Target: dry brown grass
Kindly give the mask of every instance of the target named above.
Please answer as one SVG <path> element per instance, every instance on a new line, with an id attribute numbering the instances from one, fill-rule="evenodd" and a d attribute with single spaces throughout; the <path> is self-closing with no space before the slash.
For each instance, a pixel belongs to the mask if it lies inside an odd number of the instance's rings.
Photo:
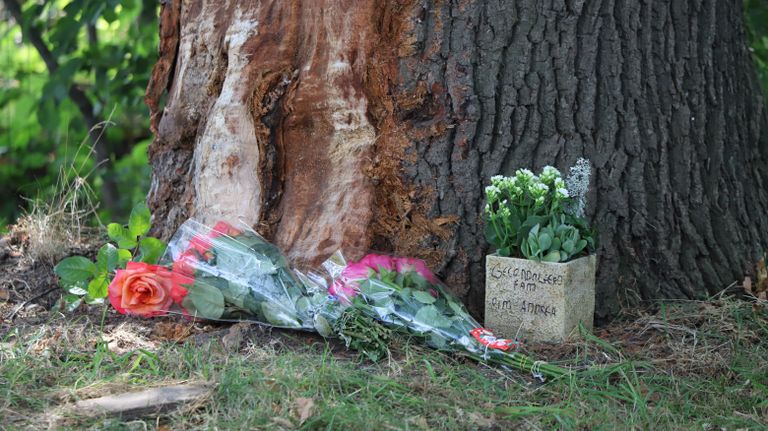
<path id="1" fill-rule="evenodd" d="M 104 161 L 98 163 L 87 171 L 87 160 L 91 159 L 95 152 L 87 137 L 79 145 L 69 164 L 60 168 L 52 196 L 48 199 L 36 198 L 32 199 L 28 198 L 29 207 L 11 230 L 11 234 L 21 235 L 25 237 L 26 248 L 22 251 L 25 257 L 36 263 L 40 262 L 52 265 L 65 256 L 70 248 L 80 244 L 87 221 L 92 218 L 98 219 L 98 196 L 87 180 Z M 102 135 L 107 125 L 113 124 L 107 121 L 98 126 Z"/>

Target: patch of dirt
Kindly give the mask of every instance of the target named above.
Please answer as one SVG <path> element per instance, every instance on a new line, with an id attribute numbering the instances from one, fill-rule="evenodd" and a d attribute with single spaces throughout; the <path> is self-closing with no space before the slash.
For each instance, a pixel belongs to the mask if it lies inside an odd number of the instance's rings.
<path id="1" fill-rule="evenodd" d="M 762 302 L 757 302 L 752 305 L 737 299 L 721 299 L 712 301 L 680 301 L 669 304 L 659 311 L 638 310 L 594 330 L 594 335 L 573 338 L 561 344 L 532 344 L 525 346 L 525 352 L 539 359 L 555 363 L 560 362 L 580 368 L 613 364 L 628 360 L 644 361 L 670 374 L 681 375 L 719 376 L 730 372 L 729 366 L 738 349 L 762 343 L 762 335 L 752 329 L 768 322 L 768 310 Z M 754 325 L 739 324 L 738 315 L 750 309 L 754 312 L 750 317 L 761 321 Z"/>
<path id="2" fill-rule="evenodd" d="M 50 309 L 59 298 L 61 292 L 58 287 L 52 264 L 31 258 L 27 252 L 29 236 L 18 227 L 12 227 L 10 233 L 0 238 L 0 322 L 10 317 L 2 309 L 3 304 L 16 304 L 19 308 L 12 317 L 30 317 L 36 313 L 29 313 L 38 307 Z M 79 255 L 94 258 L 104 239 L 94 228 L 82 232 L 81 240 L 78 244 L 73 244 L 64 252 L 66 256 Z"/>

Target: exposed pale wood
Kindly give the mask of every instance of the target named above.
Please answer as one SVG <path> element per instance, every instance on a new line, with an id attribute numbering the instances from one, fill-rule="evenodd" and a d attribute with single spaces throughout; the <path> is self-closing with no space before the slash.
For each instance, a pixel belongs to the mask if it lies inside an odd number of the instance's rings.
<path id="1" fill-rule="evenodd" d="M 122 417 L 134 417 L 167 411 L 181 404 L 195 402 L 207 396 L 211 390 L 211 386 L 195 384 L 180 385 L 155 388 L 143 391 L 111 395 L 93 399 L 77 401 L 72 411 L 77 414 L 90 415 L 118 415 Z"/>

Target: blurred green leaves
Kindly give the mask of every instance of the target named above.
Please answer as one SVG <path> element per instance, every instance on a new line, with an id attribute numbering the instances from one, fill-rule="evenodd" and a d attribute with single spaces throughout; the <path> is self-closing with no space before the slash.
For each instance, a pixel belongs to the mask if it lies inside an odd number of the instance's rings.
<path id="1" fill-rule="evenodd" d="M 768 3 L 764 0 L 744 0 L 745 16 L 745 21 L 747 29 L 748 39 L 758 73 L 764 92 L 768 93 Z"/>
<path id="2" fill-rule="evenodd" d="M 149 183 L 146 149 L 151 139 L 148 124 L 148 110 L 143 102 L 143 96 L 156 55 L 158 36 L 157 22 L 158 4 L 157 0 L 79 0 L 57 1 L 17 0 L 21 5 L 22 23 L 15 22 L 8 10 L 0 6 L 0 185 L 0 221 L 13 222 L 24 204 L 21 196 L 44 199 L 53 194 L 59 172 L 71 165 L 83 166 L 80 172 L 93 172 L 88 179 L 97 191 L 108 177 L 118 183 L 120 192 L 116 202 L 103 202 L 101 215 L 107 217 L 126 217 L 134 201 L 144 199 Z M 81 112 L 69 97 L 69 89 L 74 86 L 86 94 L 93 115 L 102 121 L 110 118 L 113 125 L 106 130 L 100 142 L 106 143 L 109 160 L 98 167 L 87 149 L 78 151 L 82 142 L 87 144 L 88 128 Z M 33 31 L 41 37 L 57 66 L 51 70 L 28 38 L 22 36 L 22 27 L 26 32 Z"/>

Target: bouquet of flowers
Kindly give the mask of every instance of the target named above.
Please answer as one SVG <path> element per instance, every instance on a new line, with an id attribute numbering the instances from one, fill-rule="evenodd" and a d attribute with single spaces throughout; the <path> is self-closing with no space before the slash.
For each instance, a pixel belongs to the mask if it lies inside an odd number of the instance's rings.
<path id="1" fill-rule="evenodd" d="M 171 240 L 158 265 L 140 264 L 129 265 L 124 269 L 118 270 L 109 287 L 109 300 L 119 312 L 147 317 L 173 312 L 213 320 L 253 320 L 277 327 L 313 330 L 312 318 L 307 301 L 314 296 L 306 291 L 306 285 L 298 279 L 279 250 L 248 227 L 236 228 L 225 222 L 220 222 L 211 228 L 193 220 L 188 220 L 178 230 Z M 323 294 L 321 299 L 326 300 L 327 294 Z"/>
<path id="2" fill-rule="evenodd" d="M 370 254 L 357 262 L 346 264 L 340 252 L 323 265 L 334 279 L 328 292 L 342 303 L 393 330 L 423 339 L 430 347 L 467 354 L 477 360 L 490 362 L 532 372 L 541 376 L 561 376 L 569 373 L 565 369 L 534 360 L 515 351 L 519 346 L 516 341 L 496 338 L 491 331 L 485 329 L 469 314 L 464 305 L 453 297 L 421 260 L 407 257 L 391 257 L 386 255 Z M 343 329 L 339 336 L 346 338 Z"/>
<path id="3" fill-rule="evenodd" d="M 380 358 L 390 332 L 399 332 L 422 338 L 430 347 L 466 353 L 474 358 L 552 376 L 567 374 L 566 370 L 533 360 L 512 350 L 518 347 L 515 341 L 497 338 L 472 318 L 464 306 L 450 294 L 421 259 L 371 254 L 356 262 L 348 263 L 340 251 L 323 263 L 321 271 L 300 272 L 292 269 L 281 252 L 248 227 L 237 227 L 221 221 L 211 228 L 190 219 L 183 224 L 171 240 L 159 265 L 130 265 L 118 271 L 109 288 L 109 300 L 120 313 L 153 316 L 175 311 L 190 316 L 215 320 L 247 320 L 276 327 L 314 331 L 325 337 L 337 336 L 372 359 Z"/>

